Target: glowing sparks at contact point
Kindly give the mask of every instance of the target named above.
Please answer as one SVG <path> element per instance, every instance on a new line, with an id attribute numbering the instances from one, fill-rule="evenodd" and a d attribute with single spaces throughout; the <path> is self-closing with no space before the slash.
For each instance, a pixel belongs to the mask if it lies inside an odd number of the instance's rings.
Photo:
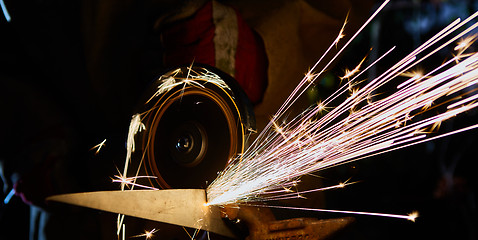
<path id="1" fill-rule="evenodd" d="M 437 67 L 427 74 L 415 73 L 397 88 L 396 92 L 374 101 L 371 98 L 377 90 L 398 77 L 403 76 L 418 64 L 478 27 L 477 23 L 452 37 L 451 35 L 476 17 L 478 13 L 463 21 L 457 20 L 408 55 L 376 78 L 369 80 L 365 87 L 357 88 L 358 78 L 363 72 L 355 72 L 349 82 L 315 107 L 311 107 L 291 120 L 279 124 L 287 111 L 312 83 L 310 78 L 317 79 L 317 75 L 313 73 L 318 63 L 307 73 L 302 81 L 292 93 L 267 126 L 245 152 L 241 154 L 241 158 L 230 163 L 207 189 L 208 202 L 212 205 L 274 200 L 284 197 L 290 197 L 288 187 L 303 175 L 427 141 L 448 135 L 444 134 L 431 138 L 426 138 L 426 134 L 430 133 L 444 121 L 478 106 L 476 95 L 468 95 L 461 93 L 465 88 L 478 83 L 478 53 L 468 54 L 460 54 Z M 415 118 L 415 116 L 434 108 L 434 103 L 452 95 L 461 95 L 463 105 L 454 107 L 428 118 Z M 352 94 L 322 117 L 318 118 L 320 111 L 340 97 L 345 96 L 349 89 Z M 445 44 L 433 46 L 446 38 L 451 37 Z M 321 73 L 331 64 L 327 63 L 323 70 L 317 72 Z M 342 29 L 337 39 L 342 38 Z M 303 197 L 298 193 L 293 193 L 297 197 Z M 470 43 L 474 41 L 467 38 Z M 340 50 L 334 58 L 344 49 Z M 356 69 L 361 67 L 361 62 Z"/>

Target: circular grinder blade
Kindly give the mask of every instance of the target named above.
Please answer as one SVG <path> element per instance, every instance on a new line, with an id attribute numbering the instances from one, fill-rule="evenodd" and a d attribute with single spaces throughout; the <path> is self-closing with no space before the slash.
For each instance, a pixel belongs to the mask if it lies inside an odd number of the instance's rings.
<path id="1" fill-rule="evenodd" d="M 206 188 L 208 183 L 215 179 L 219 171 L 223 170 L 228 161 L 238 156 L 244 151 L 246 134 L 254 128 L 254 118 L 251 106 L 244 94 L 232 78 L 214 68 L 202 66 L 191 66 L 174 69 L 162 75 L 153 85 L 147 101 L 141 108 L 143 123 L 146 129 L 136 136 L 141 147 L 141 151 L 133 156 L 133 161 L 141 162 L 146 175 L 156 177 L 149 180 L 152 185 L 159 188 Z"/>

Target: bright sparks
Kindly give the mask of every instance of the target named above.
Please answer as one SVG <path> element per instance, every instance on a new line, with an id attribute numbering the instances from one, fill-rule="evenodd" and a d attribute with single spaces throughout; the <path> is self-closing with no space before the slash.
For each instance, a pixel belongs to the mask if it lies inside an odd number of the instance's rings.
<path id="1" fill-rule="evenodd" d="M 157 231 L 159 231 L 159 229 L 154 229 L 154 228 L 150 231 L 146 231 L 146 229 L 144 234 L 140 234 L 135 236 L 132 237 L 134 238 L 141 237 L 145 237 L 146 240 L 152 239 L 152 238 Z"/>
<path id="2" fill-rule="evenodd" d="M 467 49 L 476 41 L 477 35 L 476 33 L 475 35 L 469 36 L 463 39 L 458 42 L 456 47 L 453 49 L 459 53 L 457 54 L 461 54 Z"/>
<path id="3" fill-rule="evenodd" d="M 95 155 L 99 153 L 101 149 L 105 144 L 107 139 L 104 139 L 102 142 L 92 147 L 90 150 L 92 150 L 96 149 L 95 154 Z"/>
<path id="4" fill-rule="evenodd" d="M 476 36 L 466 36 L 477 27 L 477 23 L 461 31 L 478 13 L 463 21 L 456 20 L 411 53 L 374 79 L 370 79 L 363 87 L 357 89 L 360 76 L 379 60 L 372 63 L 360 71 L 363 61 L 353 70 L 346 74 L 349 83 L 343 86 L 316 107 L 311 107 L 293 119 L 283 122 L 288 110 L 306 90 L 331 63 L 327 63 L 322 70 L 315 69 L 324 57 L 320 59 L 300 83 L 264 129 L 246 151 L 236 161 L 232 161 L 207 188 L 208 204 L 215 205 L 246 203 L 252 201 L 263 201 L 302 197 L 302 192 L 290 192 L 291 187 L 304 175 L 342 164 L 413 145 L 466 130 L 477 128 L 478 124 L 458 131 L 427 138 L 428 133 L 448 119 L 477 107 L 477 95 L 465 90 L 478 83 L 478 53 L 464 53 L 465 49 L 476 40 Z M 459 54 L 427 73 L 413 72 L 419 64 L 457 41 L 458 45 L 455 49 Z M 385 85 L 394 81 L 398 86 L 395 92 L 376 100 L 370 99 Z M 423 113 L 442 105 L 448 108 L 430 117 L 424 117 Z M 319 118 L 321 110 L 334 103 L 338 105 Z M 358 33 L 358 31 L 331 60 L 335 59 Z M 399 217 L 413 221 L 417 214 Z M 453 104 L 453 99 L 460 99 L 459 104 Z M 342 29 L 336 39 L 342 39 Z M 378 59 L 382 60 L 392 49 Z M 447 104 L 434 105 L 443 101 Z M 385 214 L 375 214 L 383 216 L 393 216 Z M 352 89 L 352 95 L 346 95 Z"/>
<path id="5" fill-rule="evenodd" d="M 348 22 L 349 13 L 347 13 L 347 15 L 343 25 L 341 29 L 340 30 L 340 31 L 335 40 L 334 43 L 336 46 L 336 48 L 338 44 L 341 39 L 345 37 L 344 31 L 345 33 L 345 28 Z"/>
<path id="6" fill-rule="evenodd" d="M 409 220 L 413 222 L 417 221 L 416 220 L 417 217 L 418 219 L 419 215 L 418 211 L 415 211 L 409 214 L 408 215 L 407 221 L 408 220 Z"/>
<path id="7" fill-rule="evenodd" d="M 160 189 L 156 188 L 150 186 L 139 184 L 136 183 L 136 180 L 142 178 L 157 178 L 153 176 L 142 176 L 128 177 L 124 177 L 116 174 L 112 180 L 112 182 L 122 183 L 120 184 L 123 185 L 130 187 L 133 186 L 135 186 L 147 189 L 155 190 L 159 190 Z"/>
<path id="8" fill-rule="evenodd" d="M 366 59 L 366 57 L 364 57 L 361 61 L 353 70 L 345 69 L 345 75 L 342 77 L 338 77 L 342 80 L 344 79 L 348 79 L 350 78 L 359 72 L 360 72 L 360 67 L 361 69 L 362 65 Z"/>
<path id="9" fill-rule="evenodd" d="M 127 176 L 128 167 L 131 160 L 131 156 L 135 151 L 135 136 L 140 132 L 147 129 L 143 123 L 142 124 L 141 118 L 141 114 L 136 114 L 134 115 L 133 115 L 130 123 L 128 135 L 127 140 L 127 151 L 123 176 Z M 124 184 L 121 185 L 121 190 L 124 190 Z"/>

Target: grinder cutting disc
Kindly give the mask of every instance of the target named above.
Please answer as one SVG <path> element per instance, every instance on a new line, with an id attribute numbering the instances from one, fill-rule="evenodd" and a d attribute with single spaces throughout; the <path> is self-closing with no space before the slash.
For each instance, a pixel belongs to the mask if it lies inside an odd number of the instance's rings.
<path id="1" fill-rule="evenodd" d="M 244 150 L 244 143 L 247 132 L 255 127 L 253 112 L 245 94 L 231 77 L 214 68 L 194 66 L 196 67 L 182 67 L 163 74 L 154 84 L 149 99 L 143 109 L 147 116 L 143 122 L 146 130 L 141 133 L 142 153 L 144 157 L 144 167 L 147 175 L 158 177 L 151 180 L 152 184 L 160 188 L 205 188 L 210 182 L 216 178 L 218 172 L 223 170 L 228 161 L 239 154 Z"/>

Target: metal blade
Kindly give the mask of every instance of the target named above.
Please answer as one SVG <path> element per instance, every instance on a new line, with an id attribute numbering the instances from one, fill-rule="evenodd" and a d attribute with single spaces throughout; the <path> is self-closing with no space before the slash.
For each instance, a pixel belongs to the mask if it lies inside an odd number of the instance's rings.
<path id="1" fill-rule="evenodd" d="M 121 214 L 151 220 L 204 230 L 225 236 L 235 238 L 236 237 L 223 221 L 220 215 L 220 209 L 215 206 L 206 206 L 206 195 L 205 190 L 199 189 L 169 189 L 165 190 L 142 190 L 120 191 L 109 191 L 91 192 L 57 195 L 46 198 L 49 201 L 55 201 Z"/>

